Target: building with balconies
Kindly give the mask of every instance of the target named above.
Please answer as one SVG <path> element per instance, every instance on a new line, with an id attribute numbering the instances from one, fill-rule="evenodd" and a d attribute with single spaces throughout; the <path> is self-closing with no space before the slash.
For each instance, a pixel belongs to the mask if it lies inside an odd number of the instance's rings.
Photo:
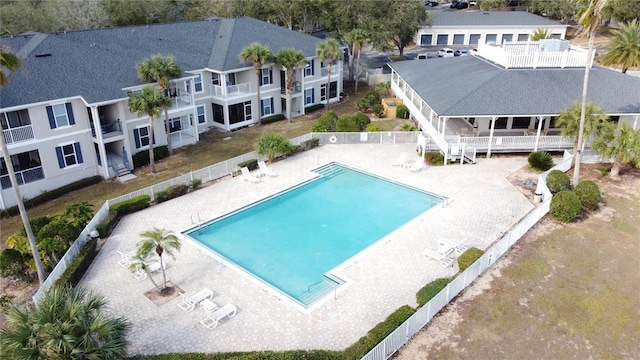
<path id="1" fill-rule="evenodd" d="M 132 169 L 132 155 L 147 150 L 151 141 L 157 146 L 166 145 L 169 139 L 174 148 L 196 143 L 201 133 L 213 127 L 228 131 L 258 123 L 261 118 L 286 113 L 285 71 L 274 64 L 264 64 L 259 81 L 251 63 L 243 64 L 238 57 L 243 48 L 255 41 L 269 47 L 274 54 L 285 47 L 302 50 L 308 62 L 306 66 L 294 70 L 295 88 L 292 96 L 291 113 L 293 117 L 304 115 L 307 107 L 328 101 L 337 102 L 342 88 L 342 61 L 336 61 L 332 67 L 331 83 L 327 92 L 327 68 L 314 53 L 320 39 L 248 17 L 232 18 L 213 18 L 202 21 L 52 33 L 28 33 L 0 38 L 0 43 L 8 45 L 24 59 L 23 69 L 8 75 L 9 84 L 0 90 L 0 119 L 13 166 L 24 197 L 28 198 L 90 176 L 115 177 Z M 174 55 L 183 73 L 172 81 L 165 94 L 171 98 L 168 125 L 164 126 L 164 113 L 155 118 L 154 134 L 149 134 L 149 121 L 146 115 L 140 116 L 128 110 L 128 93 L 141 91 L 145 84 L 137 76 L 136 64 L 155 54 Z M 16 205 L 4 161 L 0 159 L 0 209 Z M 258 86 L 262 98 L 257 99 Z"/>

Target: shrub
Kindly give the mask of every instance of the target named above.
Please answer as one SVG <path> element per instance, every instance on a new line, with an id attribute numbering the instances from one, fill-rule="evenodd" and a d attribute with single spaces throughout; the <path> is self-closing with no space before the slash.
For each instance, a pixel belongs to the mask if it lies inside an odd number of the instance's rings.
<path id="1" fill-rule="evenodd" d="M 595 182 L 588 180 L 584 180 L 579 182 L 575 189 L 576 194 L 580 200 L 582 208 L 586 210 L 592 210 L 596 209 L 601 198 L 601 194 L 598 186 Z"/>
<path id="2" fill-rule="evenodd" d="M 155 198 L 157 203 L 161 203 L 169 200 L 183 195 L 187 193 L 189 186 L 182 184 L 174 185 L 166 189 L 159 191 L 155 194 Z"/>
<path id="3" fill-rule="evenodd" d="M 400 125 L 399 130 L 402 131 L 416 131 L 417 129 L 414 123 L 404 123 Z"/>
<path id="4" fill-rule="evenodd" d="M 358 125 L 359 129 L 358 131 L 363 131 L 366 127 L 367 125 L 371 123 L 370 119 L 366 114 L 362 113 L 358 113 L 354 115 L 353 116 L 353 121 Z"/>
<path id="5" fill-rule="evenodd" d="M 375 91 L 378 95 L 379 99 L 384 98 L 389 96 L 390 82 L 383 82 L 385 83 L 380 83 L 376 84 L 375 89 Z"/>
<path id="6" fill-rule="evenodd" d="M 365 129 L 366 132 L 379 132 L 381 131 L 380 127 L 377 124 L 371 123 L 367 125 Z"/>
<path id="7" fill-rule="evenodd" d="M 308 107 L 305 108 L 305 114 L 308 114 L 324 108 L 324 104 L 315 104 L 317 105 L 312 105 Z"/>
<path id="8" fill-rule="evenodd" d="M 470 266 L 479 258 L 484 254 L 484 251 L 474 247 L 471 247 L 459 256 L 457 261 L 459 267 L 459 271 L 462 272 Z"/>
<path id="9" fill-rule="evenodd" d="M 384 107 L 382 104 L 374 104 L 372 107 L 372 111 L 377 117 L 382 118 L 383 118 L 385 114 Z"/>
<path id="10" fill-rule="evenodd" d="M 409 118 L 409 110 L 407 106 L 403 104 L 401 104 L 397 106 L 396 113 L 396 117 L 399 118 L 405 119 Z"/>
<path id="11" fill-rule="evenodd" d="M 312 138 L 312 139 L 301 142 L 300 146 L 300 150 L 303 151 L 309 150 L 319 146 L 319 138 Z"/>
<path id="12" fill-rule="evenodd" d="M 267 156 L 270 162 L 279 154 L 286 154 L 290 146 L 289 141 L 285 138 L 283 134 L 274 132 L 267 132 L 260 135 L 256 141 L 254 146 L 257 153 L 261 156 Z"/>
<path id="13" fill-rule="evenodd" d="M 419 306 L 423 306 L 425 304 L 436 295 L 443 289 L 444 289 L 451 280 L 451 278 L 439 278 L 432 281 L 419 290 L 416 295 L 417 301 Z"/>
<path id="14" fill-rule="evenodd" d="M 338 117 L 333 111 L 328 111 L 319 117 L 317 123 L 312 126 L 311 131 L 314 132 L 328 132 L 335 131 L 335 127 Z"/>
<path id="15" fill-rule="evenodd" d="M 582 209 L 582 205 L 578 196 L 575 192 L 564 190 L 566 191 L 561 191 L 554 195 L 551 202 L 550 209 L 551 214 L 557 219 L 563 222 L 567 223 L 571 222 L 581 215 Z"/>
<path id="16" fill-rule="evenodd" d="M 368 91 L 362 99 L 358 100 L 357 104 L 358 108 L 361 112 L 366 112 L 375 104 L 379 103 L 380 101 L 380 95 L 375 91 Z"/>
<path id="17" fill-rule="evenodd" d="M 97 254 L 96 247 L 98 239 L 92 239 L 83 246 L 80 252 L 72 261 L 59 278 L 56 281 L 54 285 L 75 287 L 79 282 L 91 264 Z"/>
<path id="18" fill-rule="evenodd" d="M 149 156 L 149 151 L 140 151 L 132 156 L 133 163 L 135 168 L 144 166 L 149 165 L 150 161 Z M 162 146 L 154 147 L 153 149 L 154 157 L 154 161 L 158 161 L 163 159 L 169 156 L 168 146 L 164 145 Z"/>
<path id="19" fill-rule="evenodd" d="M 15 280 L 26 281 L 28 280 L 28 268 L 24 261 L 28 260 L 17 250 L 9 248 L 5 248 L 0 254 L 0 277 L 7 278 Z"/>
<path id="20" fill-rule="evenodd" d="M 286 118 L 284 114 L 277 114 L 275 115 L 269 116 L 261 119 L 261 124 L 264 125 L 277 122 L 285 119 Z"/>
<path id="21" fill-rule="evenodd" d="M 569 177 L 563 172 L 559 170 L 552 170 L 548 175 L 546 179 L 547 186 L 553 194 L 557 193 L 561 191 L 568 190 L 570 189 L 571 183 Z"/>
<path id="22" fill-rule="evenodd" d="M 360 130 L 359 124 L 355 122 L 352 115 L 346 114 L 341 116 L 340 116 L 337 121 L 335 127 L 337 132 L 359 132 Z"/>
<path id="23" fill-rule="evenodd" d="M 193 179 L 190 183 L 190 187 L 195 190 L 196 189 L 202 184 L 202 180 L 200 179 Z"/>
<path id="24" fill-rule="evenodd" d="M 136 197 L 110 206 L 110 212 L 113 212 L 117 217 L 121 217 L 128 214 L 135 212 L 148 207 L 150 202 L 150 195 L 141 195 Z"/>
<path id="25" fill-rule="evenodd" d="M 238 163 L 237 166 L 238 168 L 247 167 L 250 171 L 254 170 L 258 168 L 258 160 L 256 159 L 251 159 Z"/>
<path id="26" fill-rule="evenodd" d="M 107 238 L 111 233 L 111 232 L 119 220 L 120 219 L 114 211 L 110 211 L 105 219 L 101 223 L 97 225 L 96 229 L 100 235 L 101 238 Z"/>
<path id="27" fill-rule="evenodd" d="M 444 163 L 444 155 L 441 153 L 436 151 L 433 151 L 429 152 L 425 152 L 424 157 L 426 163 L 430 165 L 443 165 Z"/>
<path id="28" fill-rule="evenodd" d="M 542 171 L 546 171 L 550 169 L 553 165 L 553 161 L 552 157 L 548 153 L 541 151 L 537 151 L 529 154 L 528 159 L 529 166 L 534 169 Z"/>

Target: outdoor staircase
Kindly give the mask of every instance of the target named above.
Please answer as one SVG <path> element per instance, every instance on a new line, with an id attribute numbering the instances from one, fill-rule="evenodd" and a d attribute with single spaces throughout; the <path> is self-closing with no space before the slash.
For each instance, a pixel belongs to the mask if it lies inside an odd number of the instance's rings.
<path id="1" fill-rule="evenodd" d="M 118 169 L 118 173 L 117 178 L 119 182 L 124 183 L 128 181 L 133 180 L 137 178 L 137 176 L 136 176 L 130 172 L 124 164 L 119 164 Z"/>
<path id="2" fill-rule="evenodd" d="M 321 175 L 326 178 L 331 178 L 340 174 L 344 172 L 344 170 L 340 165 L 339 167 L 336 163 L 332 162 L 319 168 L 313 171 Z"/>

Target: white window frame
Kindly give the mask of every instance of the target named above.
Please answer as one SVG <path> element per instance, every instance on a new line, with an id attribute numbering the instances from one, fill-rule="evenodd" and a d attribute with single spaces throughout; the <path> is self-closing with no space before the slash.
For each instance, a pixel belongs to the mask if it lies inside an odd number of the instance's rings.
<path id="1" fill-rule="evenodd" d="M 326 101 L 327 99 L 327 85 L 326 83 L 322 83 L 320 89 L 320 101 Z"/>
<path id="2" fill-rule="evenodd" d="M 271 72 L 270 68 L 266 67 L 268 68 L 261 68 L 261 86 L 271 85 L 272 84 L 271 77 Z"/>
<path id="3" fill-rule="evenodd" d="M 68 143 L 63 143 L 58 145 L 61 149 L 62 153 L 62 157 L 65 165 L 65 169 L 67 168 L 74 167 L 79 165 L 78 157 L 76 153 L 75 144 L 77 142 L 66 142 Z M 67 148 L 70 147 L 72 152 L 68 154 L 64 152 L 66 147 Z M 70 159 L 73 158 L 74 163 L 69 165 L 68 160 L 69 159 Z"/>
<path id="4" fill-rule="evenodd" d="M 265 116 L 269 116 L 274 114 L 274 109 L 271 107 L 272 97 L 268 97 L 270 98 L 265 98 L 261 100 L 261 108 L 262 106 L 261 113 Z"/>
<path id="5" fill-rule="evenodd" d="M 314 101 L 314 93 L 313 88 L 308 88 L 304 90 L 305 101 L 305 105 L 312 104 Z"/>
<path id="6" fill-rule="evenodd" d="M 56 123 L 56 129 L 58 128 L 71 126 L 69 119 L 69 118 L 66 107 L 66 103 L 63 103 L 59 104 L 51 105 L 52 112 Z M 57 107 L 61 107 L 63 109 L 63 113 L 58 113 L 56 110 Z M 63 119 L 67 122 L 63 124 L 58 120 L 62 120 Z"/>
<path id="7" fill-rule="evenodd" d="M 202 93 L 203 91 L 202 75 L 200 74 L 198 74 L 194 79 L 194 92 L 197 93 Z M 198 86 L 201 89 L 199 90 L 198 91 Z"/>
<path id="8" fill-rule="evenodd" d="M 152 141 L 150 133 L 149 125 L 142 125 L 144 126 L 139 126 L 135 128 L 138 129 L 138 138 L 140 145 L 140 149 L 148 148 L 151 141 Z M 147 132 L 147 134 L 143 136 L 141 132 L 141 129 L 145 129 Z M 147 144 L 143 144 L 143 139 L 146 138 Z"/>
<path id="9" fill-rule="evenodd" d="M 197 118 L 198 120 L 198 124 L 202 124 L 207 122 L 206 115 L 206 111 L 205 106 L 197 106 L 196 111 Z M 202 111 L 202 113 L 199 112 Z M 202 118 L 202 122 L 201 120 Z"/>
<path id="10" fill-rule="evenodd" d="M 313 66 L 314 62 L 315 61 L 311 60 L 305 65 L 304 71 L 304 75 L 305 77 L 309 77 L 314 75 Z"/>
<path id="11" fill-rule="evenodd" d="M 251 101 L 245 101 L 244 104 L 244 111 L 245 121 L 253 120 L 252 119 L 252 106 Z"/>
<path id="12" fill-rule="evenodd" d="M 221 75 L 217 73 L 213 73 L 211 74 L 212 78 L 212 85 L 220 85 Z"/>

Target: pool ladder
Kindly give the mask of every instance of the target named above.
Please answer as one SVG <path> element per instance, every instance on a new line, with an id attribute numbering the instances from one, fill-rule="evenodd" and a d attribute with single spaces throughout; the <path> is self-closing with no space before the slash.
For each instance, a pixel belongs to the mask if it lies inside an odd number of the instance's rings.
<path id="1" fill-rule="evenodd" d="M 197 214 L 197 222 L 194 222 L 193 217 L 193 215 L 191 215 L 191 222 L 193 225 L 197 225 L 196 227 L 199 233 L 201 233 L 203 228 L 205 227 L 205 221 L 200 218 L 199 211 Z"/>
<path id="2" fill-rule="evenodd" d="M 332 162 L 316 170 L 316 172 L 324 177 L 329 178 L 331 178 L 343 172 L 343 169 L 338 167 L 336 164 Z"/>

